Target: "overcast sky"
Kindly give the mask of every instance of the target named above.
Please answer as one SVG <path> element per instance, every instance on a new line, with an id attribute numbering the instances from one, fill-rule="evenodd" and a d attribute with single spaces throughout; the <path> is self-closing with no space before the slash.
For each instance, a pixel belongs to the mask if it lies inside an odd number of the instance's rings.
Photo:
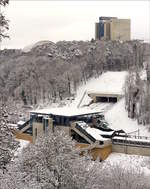
<path id="1" fill-rule="evenodd" d="M 131 35 L 132 39 L 150 39 L 150 2 L 142 0 L 140 1 L 75 1 L 35 1 L 24 1 L 10 0 L 10 4 L 4 9 L 6 17 L 10 20 L 10 28 L 8 32 L 10 36 L 10 40 L 3 40 L 3 48 L 23 48 L 23 47 L 34 43 L 41 40 L 49 40 L 55 42 L 61 40 L 91 40 L 91 38 L 94 38 L 95 22 L 97 22 L 100 16 L 115 16 L 121 18 L 131 18 Z"/>

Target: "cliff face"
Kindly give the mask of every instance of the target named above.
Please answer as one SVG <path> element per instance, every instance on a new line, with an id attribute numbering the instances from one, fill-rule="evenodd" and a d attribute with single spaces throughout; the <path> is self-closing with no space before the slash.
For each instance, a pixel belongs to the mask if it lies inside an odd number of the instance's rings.
<path id="1" fill-rule="evenodd" d="M 0 97 L 7 99 L 9 96 L 15 100 L 21 100 L 25 104 L 35 104 L 41 101 L 55 101 L 71 95 L 76 89 L 78 85 L 82 82 L 86 82 L 89 78 L 98 76 L 104 71 L 108 70 L 113 71 L 127 70 L 132 67 L 135 63 L 135 57 L 137 58 L 136 54 L 140 48 L 140 50 L 144 48 L 144 44 L 137 41 L 122 42 L 114 41 L 62 41 L 55 43 L 48 41 L 43 42 L 39 42 L 23 50 L 4 50 L 0 51 Z M 141 66 L 141 61 L 139 61 L 137 65 Z"/>

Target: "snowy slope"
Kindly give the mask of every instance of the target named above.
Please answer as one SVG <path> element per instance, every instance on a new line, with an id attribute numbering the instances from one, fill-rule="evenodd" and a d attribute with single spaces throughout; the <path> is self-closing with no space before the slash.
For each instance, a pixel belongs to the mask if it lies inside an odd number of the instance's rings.
<path id="1" fill-rule="evenodd" d="M 123 94 L 124 92 L 123 88 L 124 86 L 125 79 L 127 75 L 127 72 L 123 71 L 121 72 L 107 72 L 103 74 L 99 78 L 94 81 L 94 85 L 93 83 L 88 90 L 88 91 L 92 92 L 96 92 L 97 91 L 103 93 L 108 93 Z M 91 84 L 90 82 L 89 84 Z"/>
<path id="2" fill-rule="evenodd" d="M 124 92 L 123 88 L 124 88 L 125 79 L 127 75 L 127 72 L 125 71 L 121 71 L 123 72 L 107 72 L 103 74 L 97 78 L 93 78 L 88 81 L 87 83 L 82 85 L 78 88 L 75 100 L 73 104 L 77 106 L 80 101 L 80 100 L 83 95 L 85 91 L 98 92 L 96 91 L 103 93 L 110 93 L 123 94 Z M 84 99 L 83 98 L 83 103 L 81 105 L 87 104 L 92 100 L 86 95 Z"/>
<path id="3" fill-rule="evenodd" d="M 105 118 L 106 120 L 109 124 L 111 128 L 116 130 L 121 129 L 125 130 L 125 132 L 129 133 L 135 131 L 139 129 L 140 133 L 138 134 L 145 136 L 150 136 L 150 131 L 149 133 L 146 127 L 147 126 L 139 125 L 138 125 L 137 121 L 129 118 L 128 117 L 127 111 L 125 109 L 125 100 L 123 99 L 118 102 L 119 103 L 114 104 L 102 103 L 95 103 L 90 105 L 89 107 L 90 109 L 94 109 L 96 111 L 104 111 L 105 113 Z M 77 106 L 85 91 L 95 91 L 109 93 L 113 92 L 111 93 L 123 94 L 124 92 L 124 87 L 125 79 L 127 75 L 127 72 L 123 71 L 125 72 L 107 72 L 103 74 L 98 78 L 93 78 L 86 83 L 86 84 L 79 87 L 74 103 L 71 105 Z M 81 105 L 82 106 L 89 103 L 91 99 L 86 95 Z"/>
<path id="4" fill-rule="evenodd" d="M 131 132 L 135 131 L 139 129 L 140 133 L 140 135 L 145 136 L 150 136 L 150 131 L 149 133 L 146 127 L 147 126 L 139 125 L 138 125 L 137 121 L 132 119 L 128 118 L 128 114 L 126 110 L 125 109 L 125 100 L 124 98 L 121 100 L 116 104 L 109 110 L 105 113 L 105 118 L 111 128 L 116 130 L 121 129 L 128 133 Z"/>

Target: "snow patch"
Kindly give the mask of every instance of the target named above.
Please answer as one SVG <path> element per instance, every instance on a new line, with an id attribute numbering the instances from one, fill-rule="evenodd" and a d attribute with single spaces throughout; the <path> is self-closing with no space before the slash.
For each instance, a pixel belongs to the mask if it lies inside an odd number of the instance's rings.
<path id="1" fill-rule="evenodd" d="M 104 138 L 100 135 L 104 132 L 99 130 L 100 129 L 92 128 L 89 126 L 84 122 L 81 121 L 77 123 L 89 134 L 94 138 L 99 141 L 107 141 L 111 139 L 108 139 Z"/>
<path id="2" fill-rule="evenodd" d="M 18 122 L 17 121 L 17 125 L 22 125 L 26 122 L 21 120 Z"/>
<path id="3" fill-rule="evenodd" d="M 30 142 L 26 140 L 18 139 L 15 140 L 19 142 L 19 147 L 15 153 L 15 157 L 16 156 L 19 154 L 21 154 L 21 153 L 23 149 L 23 148 L 27 147 Z"/>

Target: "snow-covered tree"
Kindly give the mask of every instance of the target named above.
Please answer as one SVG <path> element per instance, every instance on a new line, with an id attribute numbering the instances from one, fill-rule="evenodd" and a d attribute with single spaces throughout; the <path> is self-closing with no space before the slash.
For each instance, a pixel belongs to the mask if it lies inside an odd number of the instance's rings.
<path id="1" fill-rule="evenodd" d="M 126 167 L 125 165 L 115 164 L 110 164 L 107 162 L 102 163 L 98 161 L 93 161 L 87 156 L 83 156 L 79 155 L 79 151 L 75 147 L 75 143 L 67 136 L 63 132 L 58 131 L 54 133 L 47 132 L 46 136 L 41 137 L 36 141 L 35 145 L 32 144 L 25 148 L 19 158 L 9 165 L 8 172 L 1 178 L 0 183 L 0 188 L 5 189 L 21 189 L 19 188 L 28 189 L 111 189 L 109 188 L 118 189 L 148 189 L 146 183 L 143 173 L 140 168 L 132 167 Z"/>
<path id="2" fill-rule="evenodd" d="M 7 21 L 3 13 L 2 14 L 2 10 L 0 13 L 0 43 L 3 37 L 4 38 L 8 37 L 8 36 L 5 32 L 7 29 L 8 31 L 8 19 Z M 6 6 L 8 4 L 9 0 L 0 0 L 0 10 L 1 10 L 1 6 Z"/>
<path id="3" fill-rule="evenodd" d="M 141 168 L 142 167 L 135 167 L 135 165 L 132 165 L 132 161 L 136 161 L 131 158 L 132 159 L 129 159 L 130 166 L 127 164 L 122 164 L 118 162 L 112 163 L 106 163 L 103 169 L 103 183 L 105 183 L 103 187 L 101 188 L 110 189 L 108 188 L 115 189 L 148 189 L 147 181 L 146 181 L 144 173 Z"/>
<path id="4" fill-rule="evenodd" d="M 17 189 L 22 185 L 22 188 L 42 188 L 46 189 L 50 188 L 59 189 L 81 188 L 79 183 L 83 183 L 84 177 L 83 175 L 84 173 L 83 169 L 85 168 L 83 161 L 84 158 L 79 155 L 79 151 L 75 150 L 74 142 L 67 136 L 61 132 L 57 132 L 53 134 L 49 132 L 47 135 L 40 138 L 36 141 L 35 145 L 32 144 L 25 148 L 19 158 L 14 164 L 8 167 L 11 167 L 1 183 L 1 188 L 9 188 L 9 187 Z"/>
<path id="5" fill-rule="evenodd" d="M 4 171 L 6 168 L 7 163 L 9 163 L 10 162 L 17 147 L 17 143 L 18 144 L 14 139 L 14 136 L 10 129 L 9 130 L 8 123 L 8 114 L 7 109 L 3 103 L 0 103 L 0 170 Z"/>

